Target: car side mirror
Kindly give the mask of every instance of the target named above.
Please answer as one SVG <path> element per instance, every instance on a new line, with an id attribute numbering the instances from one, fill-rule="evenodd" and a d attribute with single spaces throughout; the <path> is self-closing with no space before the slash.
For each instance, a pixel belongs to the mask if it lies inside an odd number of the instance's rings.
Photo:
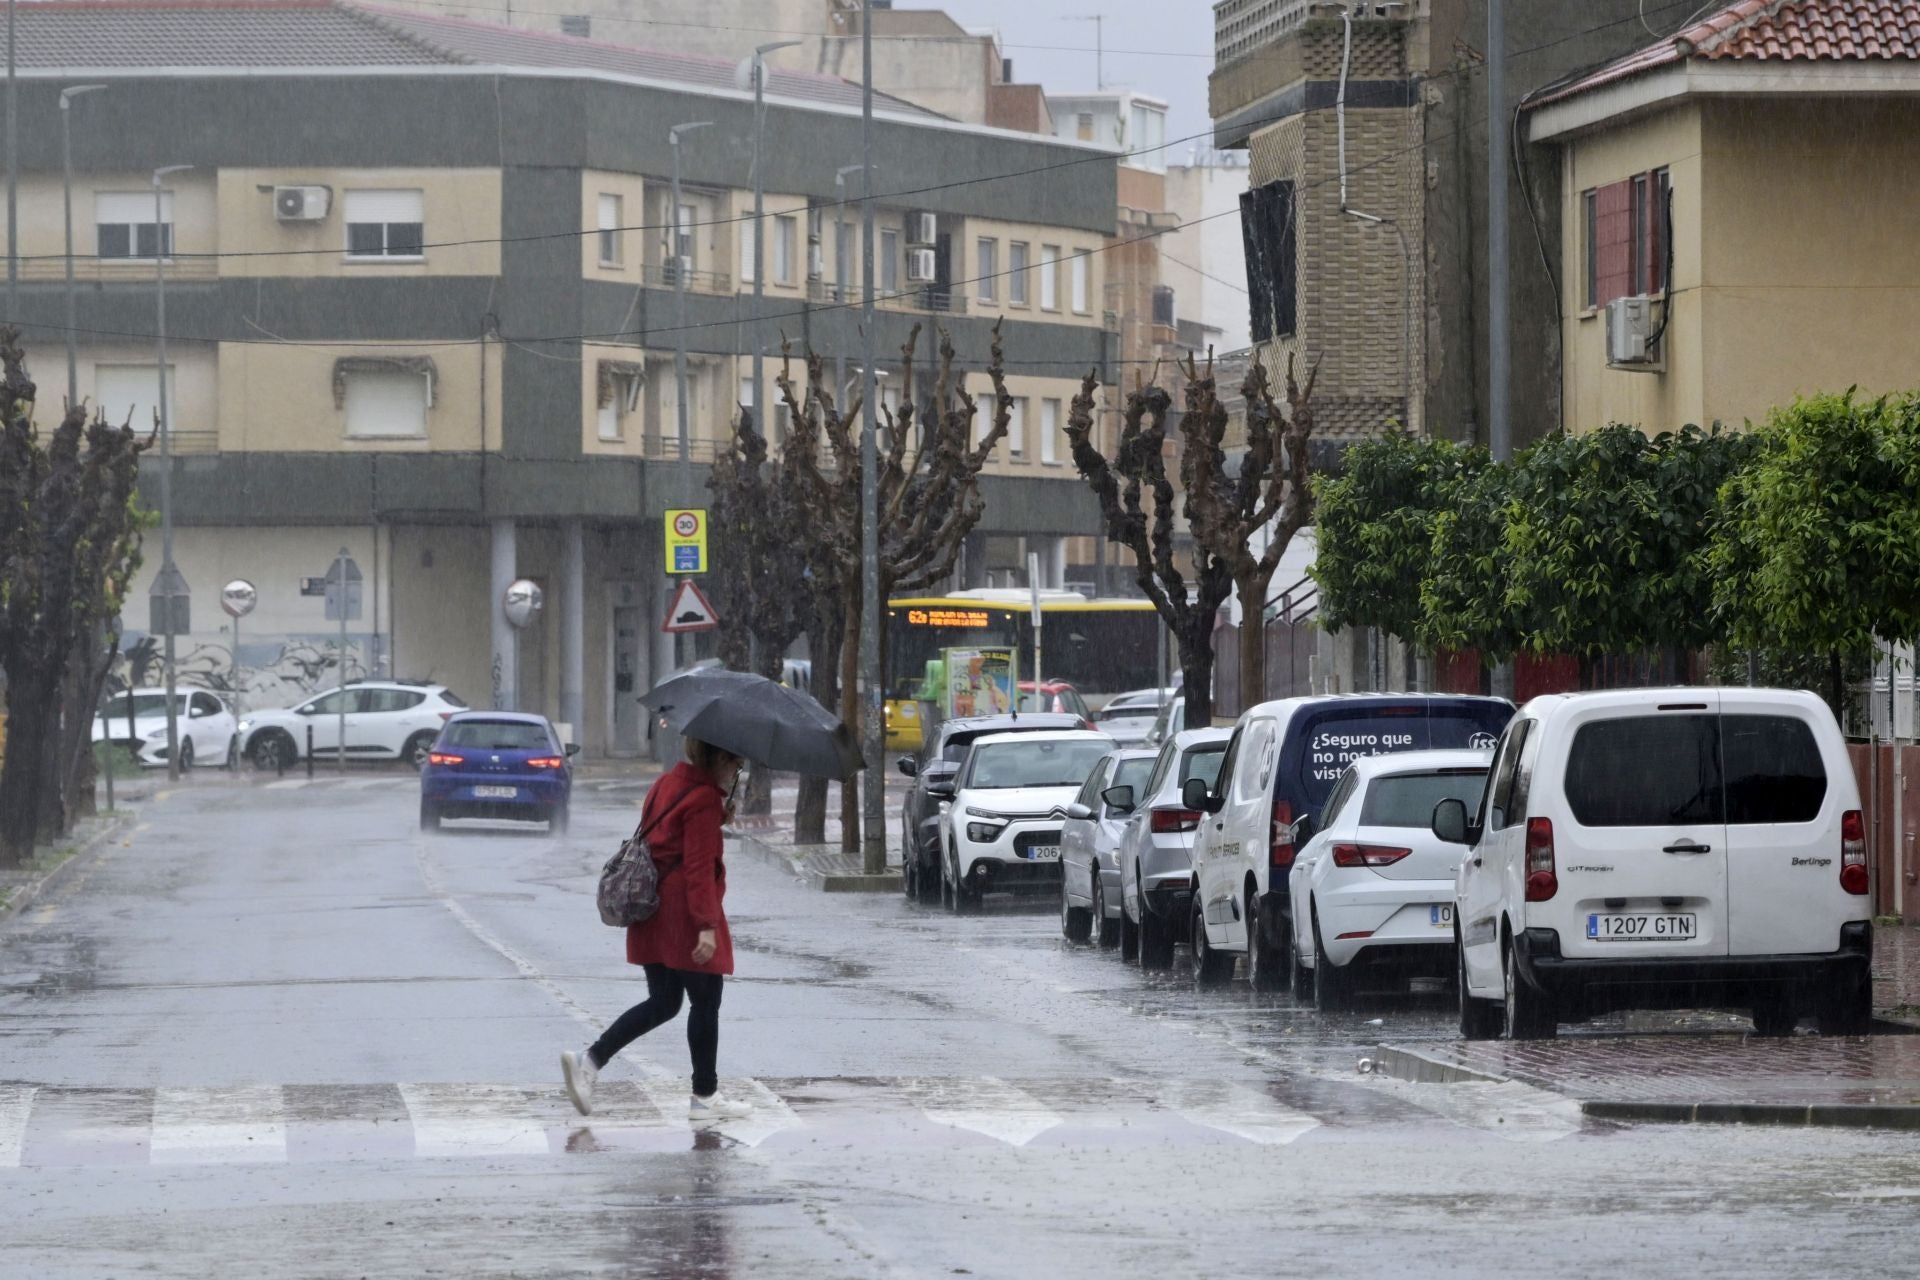
<path id="1" fill-rule="evenodd" d="M 1115 785 L 1104 789 L 1101 793 L 1101 798 L 1107 806 L 1122 813 L 1129 813 L 1135 808 L 1134 788 L 1130 785 Z"/>
<path id="2" fill-rule="evenodd" d="M 1065 812 L 1067 818 L 1073 820 L 1091 820 L 1094 816 L 1093 810 L 1083 803 L 1076 801 L 1068 805 Z"/>
<path id="3" fill-rule="evenodd" d="M 919 772 L 917 760 L 910 756 L 903 756 L 898 759 L 896 768 L 900 774 L 909 778 L 916 778 Z"/>
<path id="4" fill-rule="evenodd" d="M 574 743 L 566 743 L 564 750 L 566 756 L 570 758 L 578 754 L 581 750 L 580 744 Z"/>
<path id="5" fill-rule="evenodd" d="M 305 716 L 309 716 L 315 714 L 314 706 L 309 705 L 296 708 L 296 713 Z"/>
<path id="6" fill-rule="evenodd" d="M 1457 798 L 1447 798 L 1439 802 L 1434 809 L 1431 822 L 1431 829 L 1436 838 L 1446 843 L 1464 845 L 1469 843 L 1468 821 L 1464 802 Z"/>
<path id="7" fill-rule="evenodd" d="M 1300 817 L 1291 827 L 1291 838 L 1296 847 L 1302 845 L 1313 838 L 1318 829 L 1316 820 L 1311 814 Z"/>
<path id="8" fill-rule="evenodd" d="M 957 790 L 958 764 L 949 764 L 942 768 L 930 768 L 921 778 L 929 795 L 940 797 L 952 797 Z"/>
<path id="9" fill-rule="evenodd" d="M 1190 810 L 1211 814 L 1219 812 L 1223 804 L 1223 799 L 1212 794 L 1204 780 L 1197 778 L 1189 778 L 1183 785 L 1181 794 L 1183 805 Z"/>

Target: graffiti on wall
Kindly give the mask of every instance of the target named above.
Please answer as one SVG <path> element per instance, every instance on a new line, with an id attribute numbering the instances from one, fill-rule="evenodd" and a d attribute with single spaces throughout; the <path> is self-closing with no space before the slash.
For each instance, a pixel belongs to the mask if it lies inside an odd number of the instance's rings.
<path id="1" fill-rule="evenodd" d="M 377 637 L 350 634 L 343 658 L 339 637 L 290 635 L 242 638 L 237 669 L 232 642 L 223 638 L 180 637 L 176 642 L 175 673 L 177 685 L 229 695 L 239 692 L 247 709 L 287 707 L 341 682 L 384 674 L 370 653 Z M 162 642 L 159 637 L 131 632 L 124 637 L 108 679 L 109 691 L 158 686 L 162 681 Z"/>

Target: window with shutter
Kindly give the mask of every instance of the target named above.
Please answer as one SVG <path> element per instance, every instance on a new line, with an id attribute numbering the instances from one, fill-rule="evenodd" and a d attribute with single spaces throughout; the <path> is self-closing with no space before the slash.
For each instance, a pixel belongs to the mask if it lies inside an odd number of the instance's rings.
<path id="1" fill-rule="evenodd" d="M 1295 334 L 1297 326 L 1297 250 L 1293 183 L 1283 179 L 1241 194 L 1241 214 L 1252 336 L 1255 343 Z"/>
<path id="2" fill-rule="evenodd" d="M 1591 261 L 1590 272 L 1594 280 L 1594 307 L 1603 307 L 1612 300 L 1632 294 L 1632 269 L 1633 219 L 1631 179 L 1596 188 L 1594 194 L 1594 230 L 1589 246 Z"/>

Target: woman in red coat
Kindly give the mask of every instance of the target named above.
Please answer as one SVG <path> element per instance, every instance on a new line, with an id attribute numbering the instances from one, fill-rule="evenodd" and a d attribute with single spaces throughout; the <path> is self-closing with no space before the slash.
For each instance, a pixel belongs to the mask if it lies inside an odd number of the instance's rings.
<path id="1" fill-rule="evenodd" d="M 563 1074 L 569 1096 L 582 1114 L 590 1114 L 596 1073 L 628 1043 L 676 1017 L 684 1000 L 689 1004 L 688 1039 L 693 1066 L 690 1116 L 695 1119 L 733 1118 L 750 1114 L 751 1106 L 717 1094 L 718 1017 L 725 975 L 733 971 L 733 951 L 722 904 L 725 891 L 722 834 L 742 759 L 703 741 L 687 740 L 687 762 L 678 765 L 651 788 L 643 806 L 642 826 L 659 874 L 659 907 L 649 920 L 627 928 L 628 963 L 644 966 L 649 998 L 622 1014 L 588 1050 L 562 1053 Z"/>

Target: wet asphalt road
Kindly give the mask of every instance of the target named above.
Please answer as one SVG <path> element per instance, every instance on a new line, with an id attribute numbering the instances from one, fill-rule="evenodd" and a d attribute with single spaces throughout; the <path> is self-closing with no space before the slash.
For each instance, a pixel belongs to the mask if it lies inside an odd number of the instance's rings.
<path id="1" fill-rule="evenodd" d="M 1908 1240 L 1920 1191 L 1920 1145 L 1895 1133 L 1584 1124 L 1570 1102 L 1520 1086 L 1409 1084 L 1354 1072 L 1371 1045 L 1449 1037 L 1442 1001 L 1383 1000 L 1354 1015 L 1327 1019 L 1244 987 L 1196 992 L 1185 964 L 1146 980 L 1108 954 L 1064 945 L 1052 913 L 1004 908 L 956 919 L 887 898 L 826 897 L 736 857 L 728 901 L 740 962 L 723 1010 L 721 1069 L 729 1087 L 761 1103 L 754 1119 L 696 1133 L 684 1121 L 686 1057 L 678 1024 L 642 1041 L 602 1074 L 602 1111 L 583 1121 L 558 1091 L 556 1060 L 643 993 L 590 902 L 594 872 L 630 824 L 638 789 L 583 792 L 569 837 L 469 829 L 422 836 L 410 778 L 372 775 L 305 785 L 197 782 L 144 805 L 137 826 L 0 934 L 0 1276 L 646 1276 L 650 1277 L 1079 1276 L 1782 1276 L 1915 1274 Z"/>

